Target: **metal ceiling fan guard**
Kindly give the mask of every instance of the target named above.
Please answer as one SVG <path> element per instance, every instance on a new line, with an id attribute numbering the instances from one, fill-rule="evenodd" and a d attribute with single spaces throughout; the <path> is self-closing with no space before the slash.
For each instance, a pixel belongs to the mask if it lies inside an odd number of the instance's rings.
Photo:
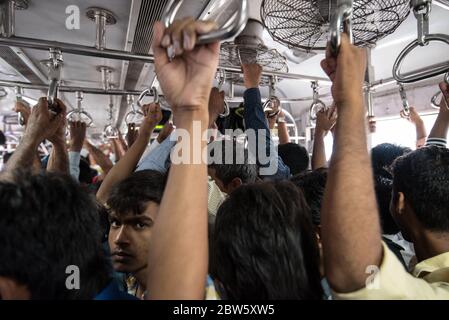
<path id="1" fill-rule="evenodd" d="M 261 11 L 262 20 L 264 25 L 275 40 L 291 48 L 298 48 L 310 51 L 325 49 L 328 39 L 328 33 L 331 16 L 336 10 L 339 4 L 346 1 L 330 0 L 263 0 Z M 354 44 L 360 46 L 373 46 L 377 41 L 394 32 L 399 25 L 405 20 L 410 12 L 410 0 L 353 0 L 352 25 Z"/>
<path id="2" fill-rule="evenodd" d="M 249 19 L 245 28 L 233 42 L 225 42 L 221 45 L 220 58 L 220 65 L 227 67 L 235 67 L 239 68 L 243 64 L 249 64 L 256 63 L 263 67 L 263 70 L 269 72 L 288 72 L 288 68 L 286 58 L 275 49 L 271 49 L 266 46 L 262 40 L 262 36 L 264 28 L 262 24 L 257 20 Z M 243 77 L 239 74 L 227 74 L 227 79 L 234 83 L 241 84 L 243 83 Z M 260 86 L 266 86 L 270 85 L 270 77 L 263 75 Z"/>

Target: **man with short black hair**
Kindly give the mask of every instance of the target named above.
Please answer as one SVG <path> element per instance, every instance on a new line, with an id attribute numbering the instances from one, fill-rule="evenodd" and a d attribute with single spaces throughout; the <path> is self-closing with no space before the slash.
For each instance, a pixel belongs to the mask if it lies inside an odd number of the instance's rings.
<path id="1" fill-rule="evenodd" d="M 416 253 L 418 261 L 422 261 L 444 253 L 449 256 L 449 216 L 448 212 L 449 202 L 447 195 L 449 188 L 449 149 L 434 146 L 422 148 L 397 159 L 393 166 L 393 194 L 391 210 L 395 220 L 400 227 L 405 239 L 414 243 Z"/>
<path id="2" fill-rule="evenodd" d="M 294 175 L 299 174 L 307 170 L 309 166 L 309 154 L 306 148 L 295 143 L 288 143 L 286 144 L 280 144 L 278 147 L 278 151 L 279 155 L 282 160 L 290 169 L 291 174 Z"/>
<path id="3" fill-rule="evenodd" d="M 149 247 L 151 243 L 151 231 L 158 214 L 159 209 L 166 182 L 166 175 L 154 170 L 144 170 L 132 174 L 127 178 L 119 183 L 112 189 L 108 199 L 107 204 L 110 210 L 110 220 L 109 243 L 112 259 L 114 269 L 118 272 L 129 274 L 133 277 L 135 281 L 128 290 L 140 298 L 144 298 L 146 291 L 146 286 L 148 267 L 148 261 Z"/>
<path id="4" fill-rule="evenodd" d="M 218 210 L 213 238 L 212 265 L 213 273 L 222 298 L 237 300 L 315 299 L 319 300 L 323 298 L 323 293 L 319 268 L 319 252 L 315 235 L 312 225 L 308 206 L 301 192 L 290 182 L 263 182 L 259 184 L 245 185 L 234 191 Z"/>
<path id="5" fill-rule="evenodd" d="M 27 172 L 21 173 L 16 172 L 8 176 L 14 180 L 0 182 L 0 242 L 2 246 L 0 253 L 0 298 L 5 299 L 61 300 L 74 299 L 130 299 L 127 295 L 120 293 L 110 278 L 110 265 L 101 245 L 101 235 L 98 211 L 94 199 L 82 190 L 78 184 L 68 176 L 55 173 L 32 175 Z"/>
<path id="6" fill-rule="evenodd" d="M 214 141 L 208 146 L 210 154 L 208 172 L 210 177 L 214 180 L 216 184 L 223 193 L 229 194 L 239 187 L 244 184 L 253 183 L 256 181 L 258 174 L 256 162 L 251 156 L 243 143 L 240 143 L 235 140 L 222 140 L 218 141 Z M 221 152 L 221 155 L 217 154 Z"/>

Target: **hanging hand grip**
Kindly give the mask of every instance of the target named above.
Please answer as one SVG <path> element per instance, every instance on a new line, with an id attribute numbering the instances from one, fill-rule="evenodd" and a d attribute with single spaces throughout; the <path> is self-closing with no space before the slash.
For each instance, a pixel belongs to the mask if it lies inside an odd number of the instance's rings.
<path id="1" fill-rule="evenodd" d="M 240 33 L 244 28 L 248 19 L 248 0 L 240 0 L 240 7 L 238 13 L 237 11 L 237 16 L 232 24 L 226 26 L 221 29 L 199 36 L 197 40 L 197 44 L 206 44 L 218 41 L 223 41 L 234 37 Z M 166 28 L 167 28 L 172 24 L 175 19 L 175 17 L 183 2 L 183 0 L 170 0 L 165 9 L 164 13 L 162 16 L 162 20 Z"/>
<path id="2" fill-rule="evenodd" d="M 343 24 L 343 31 L 348 34 L 348 35 L 352 44 L 352 25 L 351 21 L 353 9 L 353 0 L 347 0 L 345 1 L 339 1 L 337 8 L 331 18 L 330 27 L 330 47 L 332 55 L 336 57 L 338 54 L 341 43 L 341 27 Z"/>
<path id="3" fill-rule="evenodd" d="M 403 74 L 399 71 L 405 58 L 411 52 L 417 47 L 421 46 L 418 40 L 415 40 L 406 47 L 399 55 L 394 64 L 393 69 L 393 76 L 396 81 L 403 83 L 410 83 L 430 78 L 444 73 L 449 71 L 449 62 L 446 64 L 441 64 L 427 70 L 420 70 Z M 426 36 L 427 43 L 434 41 L 445 42 L 443 43 L 449 44 L 449 36 L 444 34 L 431 34 Z M 445 78 L 449 77 L 447 74 Z M 449 82 L 449 79 L 446 80 Z"/>

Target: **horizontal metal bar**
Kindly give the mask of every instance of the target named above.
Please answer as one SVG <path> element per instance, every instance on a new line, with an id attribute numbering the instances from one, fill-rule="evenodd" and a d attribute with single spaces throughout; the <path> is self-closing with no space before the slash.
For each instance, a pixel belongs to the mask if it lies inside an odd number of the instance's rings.
<path id="1" fill-rule="evenodd" d="M 119 96 L 127 95 L 132 95 L 139 96 L 141 93 L 141 91 L 124 90 L 116 90 L 114 89 L 106 90 L 98 88 L 77 87 L 67 86 L 60 86 L 59 89 L 60 92 L 75 92 L 79 91 L 85 94 L 113 95 L 121 95 Z M 12 81 L 8 81 L 0 80 L 0 86 L 9 87 L 16 87 L 18 86 L 24 89 L 34 90 L 47 91 L 49 86 L 45 85 L 41 85 L 31 84 L 26 82 Z"/>
<path id="2" fill-rule="evenodd" d="M 383 79 L 376 81 L 371 85 L 371 89 L 375 90 L 381 88 L 385 86 L 395 85 L 397 84 L 397 80 L 395 80 L 392 76 L 391 78 Z M 449 62 L 444 62 L 440 63 L 428 66 L 428 67 L 415 70 L 414 73 L 421 73 L 434 69 L 449 65 Z M 418 82 L 419 82 L 431 79 L 438 77 L 444 77 L 440 74 L 438 75 L 433 76 L 417 81 Z"/>
<path id="3" fill-rule="evenodd" d="M 101 58 L 128 61 L 142 61 L 148 63 L 154 63 L 154 55 L 142 55 L 129 52 L 109 49 L 99 50 L 94 47 L 85 46 L 76 44 L 45 40 L 17 37 L 12 36 L 8 38 L 0 37 L 0 45 L 5 46 L 12 46 L 31 49 L 48 51 L 51 48 L 58 48 L 64 53 Z M 320 81 L 321 84 L 331 84 L 330 80 L 326 78 L 298 74 L 279 72 L 270 72 L 264 71 L 261 75 L 270 76 L 276 76 L 280 78 L 308 81 Z M 217 68 L 229 72 L 242 74 L 241 68 L 237 67 L 220 66 Z"/>
<path id="4" fill-rule="evenodd" d="M 440 7 L 446 10 L 449 10 L 449 0 L 433 0 L 433 2 L 435 5 Z"/>

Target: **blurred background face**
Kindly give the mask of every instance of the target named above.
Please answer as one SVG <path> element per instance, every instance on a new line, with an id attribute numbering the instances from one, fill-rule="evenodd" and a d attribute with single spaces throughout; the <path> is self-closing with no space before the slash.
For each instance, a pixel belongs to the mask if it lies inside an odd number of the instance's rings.
<path id="1" fill-rule="evenodd" d="M 111 225 L 108 239 L 109 243 L 113 266 L 116 271 L 126 273 L 136 273 L 146 268 L 148 261 L 148 253 L 153 225 L 158 213 L 159 207 L 157 203 L 149 201 L 143 214 L 137 215 L 131 213 L 124 215 L 117 215 L 114 211 L 110 216 L 110 221 Z"/>

